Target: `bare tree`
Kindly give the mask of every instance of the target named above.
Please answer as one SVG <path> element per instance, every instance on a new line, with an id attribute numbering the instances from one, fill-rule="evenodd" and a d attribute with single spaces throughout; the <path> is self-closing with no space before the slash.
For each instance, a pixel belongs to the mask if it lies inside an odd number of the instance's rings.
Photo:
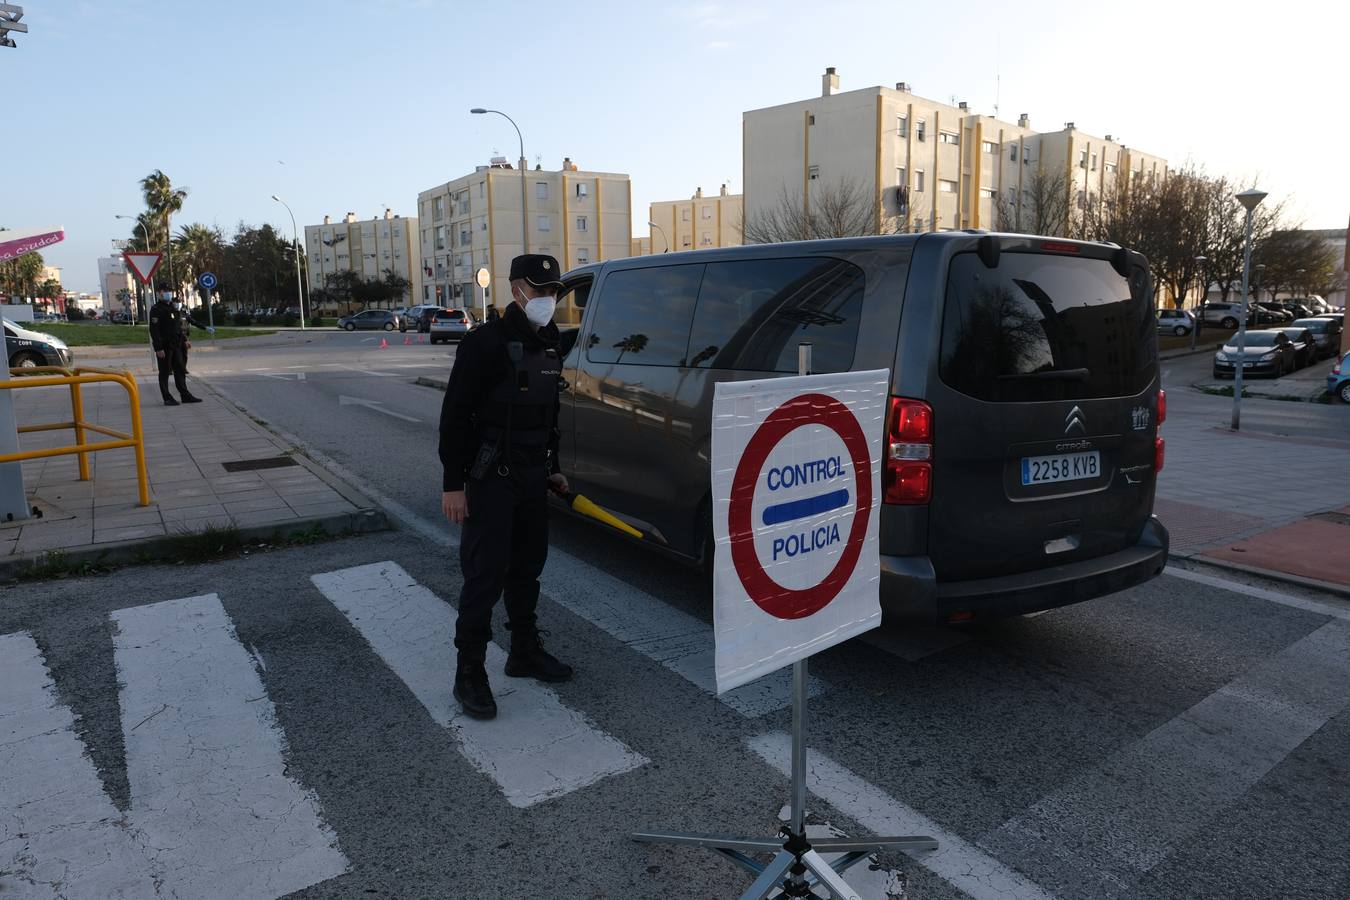
<path id="1" fill-rule="evenodd" d="M 1066 174 L 1058 169 L 1051 171 L 1039 165 L 1023 185 L 1019 199 L 1017 188 L 1010 188 L 1005 194 L 997 194 L 994 199 L 996 220 L 999 230 L 1010 232 L 1065 237 L 1081 228 L 1068 197 L 1068 183 Z"/>
<path id="2" fill-rule="evenodd" d="M 809 206 L 799 195 L 793 196 L 784 185 L 776 201 L 752 217 L 742 219 L 745 243 L 771 243 L 877 234 L 877 219 L 879 208 L 879 197 L 872 197 L 868 188 L 857 182 L 841 179 L 831 184 L 818 183 L 811 186 Z"/>
<path id="3" fill-rule="evenodd" d="M 1235 197 L 1236 193 L 1253 185 L 1236 185 L 1224 177 L 1210 179 L 1207 197 L 1208 215 L 1208 244 L 1197 252 L 1207 257 L 1203 267 L 1203 277 L 1206 285 L 1213 284 L 1218 287 L 1223 301 L 1227 302 L 1231 294 L 1240 288 L 1244 256 L 1245 228 L 1245 212 Z M 1274 231 L 1284 214 L 1284 203 L 1262 203 L 1253 212 L 1253 247 L 1259 246 Z"/>
<path id="4" fill-rule="evenodd" d="M 1339 262 L 1337 251 L 1314 232 L 1297 227 L 1273 231 L 1259 244 L 1254 244 L 1253 265 L 1264 264 L 1261 281 L 1264 289 L 1269 291 L 1273 300 L 1281 290 L 1302 295 L 1313 291 L 1314 286 L 1321 288 L 1334 284 Z"/>

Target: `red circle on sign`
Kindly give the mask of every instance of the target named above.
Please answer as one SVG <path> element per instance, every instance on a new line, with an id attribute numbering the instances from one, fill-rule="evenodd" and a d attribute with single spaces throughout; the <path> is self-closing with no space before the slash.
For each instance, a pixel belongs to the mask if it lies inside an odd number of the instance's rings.
<path id="1" fill-rule="evenodd" d="M 834 599 L 853 574 L 865 540 L 872 501 L 871 461 L 866 437 L 853 414 L 843 402 L 823 394 L 805 394 L 789 400 L 769 414 L 747 444 L 733 478 L 728 513 L 728 527 L 733 565 L 748 596 L 762 610 L 780 619 L 798 619 L 817 613 Z M 752 510 L 755 486 L 762 468 L 773 448 L 791 431 L 808 424 L 821 424 L 833 430 L 843 441 L 854 466 L 857 500 L 853 522 L 841 557 L 825 579 L 813 587 L 798 589 L 785 588 L 773 579 L 764 568 L 755 549 Z"/>

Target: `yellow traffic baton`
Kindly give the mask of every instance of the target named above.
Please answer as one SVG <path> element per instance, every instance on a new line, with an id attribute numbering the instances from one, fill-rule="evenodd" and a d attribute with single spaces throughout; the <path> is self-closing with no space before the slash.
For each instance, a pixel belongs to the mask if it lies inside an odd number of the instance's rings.
<path id="1" fill-rule="evenodd" d="M 572 510 L 578 514 L 598 521 L 637 539 L 650 541 L 659 545 L 666 546 L 667 542 L 659 532 L 644 532 L 623 521 L 595 504 L 583 495 L 553 489 L 554 493 Z"/>

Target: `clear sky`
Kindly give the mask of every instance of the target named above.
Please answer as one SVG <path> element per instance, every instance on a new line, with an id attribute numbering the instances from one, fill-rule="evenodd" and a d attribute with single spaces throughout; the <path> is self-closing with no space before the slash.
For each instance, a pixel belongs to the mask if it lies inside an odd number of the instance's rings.
<path id="1" fill-rule="evenodd" d="M 291 228 L 273 193 L 289 201 L 301 226 L 347 213 L 416 215 L 416 193 L 473 170 L 494 154 L 517 157 L 516 135 L 504 118 L 468 114 L 477 105 L 507 111 L 521 127 L 528 159 L 554 171 L 568 155 L 583 169 L 630 173 L 634 187 L 634 224 L 644 234 L 647 203 L 741 184 L 741 112 L 818 95 L 822 70 L 835 65 L 845 90 L 906 80 L 921 97 L 967 100 L 974 110 L 1009 120 L 1026 111 L 1037 130 L 1058 130 L 1070 119 L 1087 134 L 1111 135 L 1177 165 L 1193 160 L 1211 173 L 1253 178 L 1309 227 L 1344 227 L 1350 210 L 1347 177 L 1350 4 L 1333 0 L 1223 3 L 903 2 L 761 0 L 651 5 L 559 0 L 499 3 L 392 0 L 250 3 L 20 0 L 31 33 L 17 36 L 18 49 L 0 49 L 1 134 L 0 226 L 64 225 L 68 239 L 43 252 L 71 290 L 97 291 L 96 262 L 127 229 L 114 215 L 142 210 L 138 179 L 158 167 L 191 193 L 174 226 L 200 221 L 231 231 L 240 220 Z"/>

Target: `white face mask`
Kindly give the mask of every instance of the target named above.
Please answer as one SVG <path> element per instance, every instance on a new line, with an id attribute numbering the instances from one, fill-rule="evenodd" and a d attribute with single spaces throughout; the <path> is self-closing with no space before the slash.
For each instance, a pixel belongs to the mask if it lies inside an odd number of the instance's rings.
<path id="1" fill-rule="evenodd" d="M 556 305 L 556 296 L 547 295 L 529 299 L 525 305 L 525 313 L 529 321 L 536 327 L 543 327 L 552 319 Z"/>

